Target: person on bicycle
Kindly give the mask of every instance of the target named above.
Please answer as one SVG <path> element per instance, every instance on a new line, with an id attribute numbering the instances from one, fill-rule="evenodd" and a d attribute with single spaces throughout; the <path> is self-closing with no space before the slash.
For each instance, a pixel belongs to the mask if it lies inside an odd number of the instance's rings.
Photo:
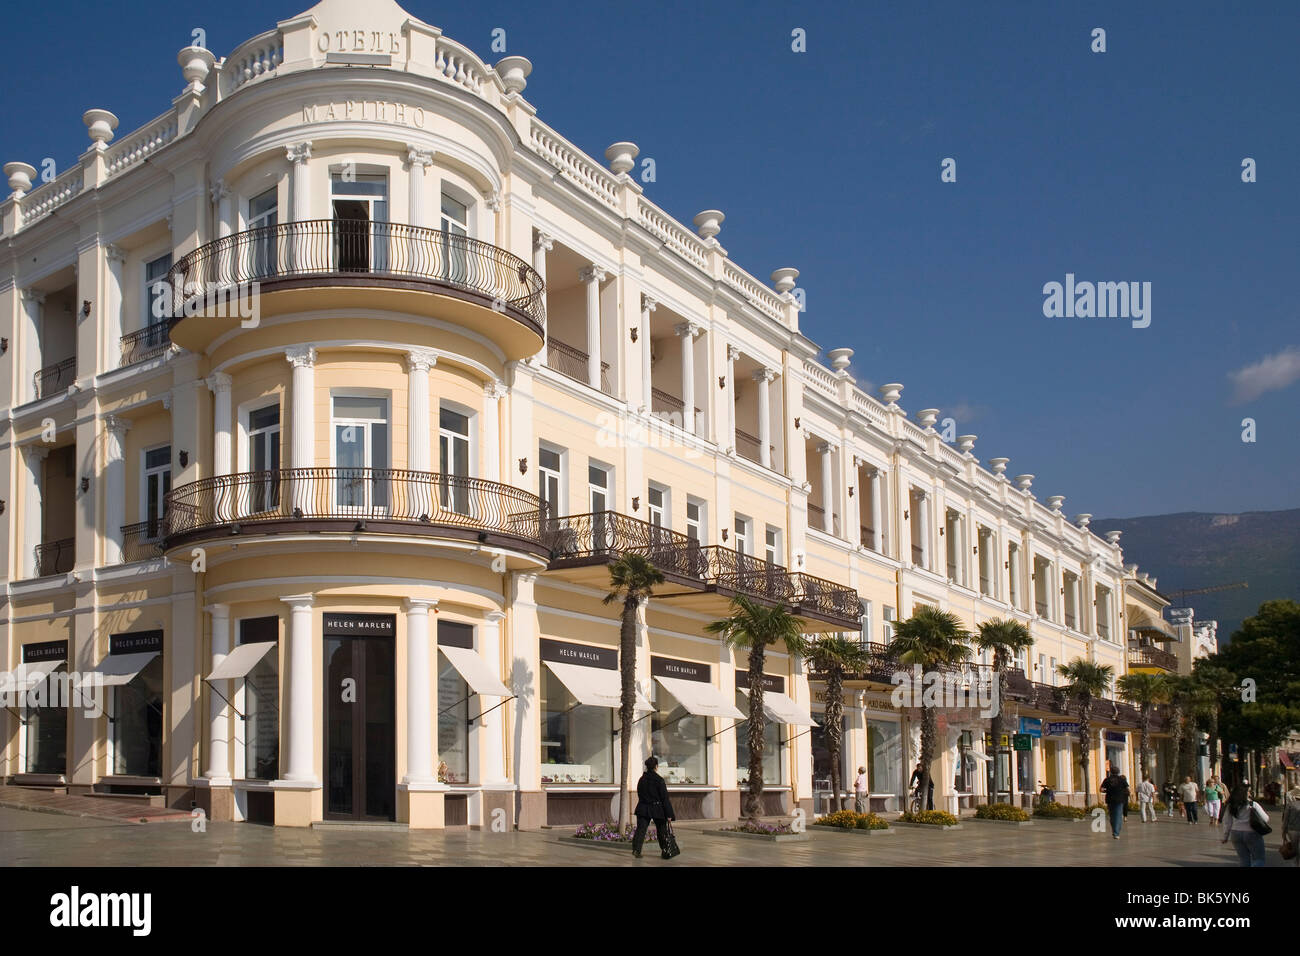
<path id="1" fill-rule="evenodd" d="M 920 803 L 919 785 L 923 775 L 923 764 L 919 760 L 910 778 L 909 787 L 913 794 L 913 803 Z M 934 782 L 932 776 L 929 781 L 926 810 L 933 810 Z"/>

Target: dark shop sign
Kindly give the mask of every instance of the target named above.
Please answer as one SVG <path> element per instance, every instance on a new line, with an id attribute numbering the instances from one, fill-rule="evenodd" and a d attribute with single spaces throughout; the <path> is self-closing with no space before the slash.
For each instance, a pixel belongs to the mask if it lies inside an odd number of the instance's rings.
<path id="1" fill-rule="evenodd" d="M 762 674 L 762 684 L 764 691 L 784 692 L 784 677 Z M 748 690 L 750 686 L 750 675 L 748 670 L 735 669 L 735 685 L 737 689 Z"/>
<path id="2" fill-rule="evenodd" d="M 22 645 L 22 662 L 27 663 L 48 660 L 67 660 L 68 640 L 63 640 L 26 644 Z"/>
<path id="3" fill-rule="evenodd" d="M 161 653 L 163 649 L 163 630 L 154 630 L 110 635 L 109 655 L 145 653 Z"/>
<path id="4" fill-rule="evenodd" d="M 539 641 L 540 660 L 607 669 L 618 669 L 618 654 L 617 649 L 577 644 L 542 638 Z"/>
<path id="5" fill-rule="evenodd" d="M 322 636 L 363 637 L 395 637 L 396 625 L 396 614 L 378 614 L 335 612 L 324 612 L 322 616 L 323 624 Z"/>
<path id="6" fill-rule="evenodd" d="M 706 683 L 711 683 L 710 665 L 701 663 L 651 656 L 651 672 L 654 677 L 676 678 Z"/>

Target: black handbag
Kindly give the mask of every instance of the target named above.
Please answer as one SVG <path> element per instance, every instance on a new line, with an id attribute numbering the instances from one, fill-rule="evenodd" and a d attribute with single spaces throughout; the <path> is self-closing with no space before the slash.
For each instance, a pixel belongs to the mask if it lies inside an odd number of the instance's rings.
<path id="1" fill-rule="evenodd" d="M 681 853 L 671 822 L 667 820 L 663 820 L 658 826 L 664 827 L 664 834 L 665 848 L 662 852 L 662 858 L 666 860 L 673 858 Z"/>
<path id="2" fill-rule="evenodd" d="M 1253 830 L 1259 835 L 1264 836 L 1271 834 L 1272 830 L 1271 826 L 1267 823 L 1260 820 L 1256 812 L 1258 806 L 1252 802 L 1250 816 L 1250 823 Z"/>

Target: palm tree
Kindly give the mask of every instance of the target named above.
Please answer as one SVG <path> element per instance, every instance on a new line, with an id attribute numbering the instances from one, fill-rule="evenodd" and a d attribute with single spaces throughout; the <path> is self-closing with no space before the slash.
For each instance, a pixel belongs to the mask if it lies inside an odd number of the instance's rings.
<path id="1" fill-rule="evenodd" d="M 972 636 L 963 626 L 957 616 L 928 605 L 920 605 L 909 618 L 898 623 L 891 649 L 897 653 L 899 662 L 906 665 L 918 665 L 927 673 L 939 672 L 965 660 L 972 650 L 967 642 Z M 922 719 L 920 760 L 922 769 L 919 791 L 923 801 L 929 792 L 930 780 L 930 766 L 933 761 L 937 734 L 937 719 L 936 708 L 928 706 L 927 695 L 921 695 Z"/>
<path id="2" fill-rule="evenodd" d="M 1021 651 L 1033 646 L 1033 638 L 1028 629 L 1022 622 L 1012 619 L 994 618 L 977 625 L 974 644 L 980 651 L 992 651 L 994 671 L 998 686 L 997 713 L 994 719 L 993 733 L 996 747 L 1008 730 L 1006 724 L 1006 704 L 1007 698 L 1006 671 L 1009 664 Z M 994 791 L 1002 789 L 997 777 L 1004 771 L 996 753 Z M 1008 795 L 1010 791 L 1009 781 L 1006 781 Z M 1005 772 L 1010 773 L 1009 762 Z M 991 803 L 995 795 L 990 795 Z"/>
<path id="3" fill-rule="evenodd" d="M 1186 738 L 1186 720 L 1190 707 L 1192 692 L 1190 676 L 1172 674 L 1167 677 L 1169 700 L 1171 706 L 1170 721 L 1170 731 L 1172 754 L 1172 774 L 1176 781 L 1186 775 L 1184 771 L 1187 764 L 1183 754 Z"/>
<path id="4" fill-rule="evenodd" d="M 810 658 L 813 668 L 823 675 L 825 682 L 825 735 L 830 765 L 832 799 L 835 809 L 843 809 L 842 790 L 843 782 L 840 777 L 842 722 L 842 685 L 846 673 L 855 673 L 864 670 L 870 659 L 870 653 L 860 641 L 852 641 L 839 634 L 823 636 L 810 646 Z"/>
<path id="5" fill-rule="evenodd" d="M 1152 769 L 1149 756 L 1150 750 L 1150 733 L 1151 713 L 1154 706 L 1169 700 L 1169 684 L 1166 675 L 1138 672 L 1134 672 L 1118 677 L 1117 688 L 1121 696 L 1137 706 L 1140 712 L 1140 739 L 1139 750 L 1140 754 L 1139 775 L 1151 773 Z"/>
<path id="6" fill-rule="evenodd" d="M 1207 690 L 1212 706 L 1207 710 L 1206 721 L 1206 729 L 1209 735 L 1208 748 L 1210 763 L 1210 774 L 1215 775 L 1219 774 L 1221 769 L 1218 765 L 1220 744 L 1220 725 L 1224 706 L 1227 701 L 1240 698 L 1239 680 L 1233 672 L 1220 664 L 1211 663 L 1211 659 L 1202 658 L 1193 663 L 1193 676 Z"/>
<path id="7" fill-rule="evenodd" d="M 626 554 L 609 566 L 611 590 L 604 599 L 605 605 L 622 600 L 620 643 L 621 696 L 619 712 L 621 761 L 619 800 L 619 832 L 626 830 L 629 822 L 629 789 L 628 782 L 631 739 L 636 698 L 635 689 L 637 613 L 640 606 L 650 598 L 654 587 L 664 582 L 664 575 L 642 555 Z"/>
<path id="8" fill-rule="evenodd" d="M 706 625 L 706 630 L 719 635 L 729 648 L 748 648 L 749 692 L 748 743 L 749 749 L 749 776 L 746 815 L 756 825 L 762 810 L 763 774 L 762 770 L 765 723 L 763 678 L 766 648 L 770 645 L 783 644 L 791 655 L 807 656 L 808 647 L 801 629 L 802 621 L 782 606 L 768 607 L 757 603 L 742 595 L 738 595 L 731 600 L 731 616 Z"/>
<path id="9" fill-rule="evenodd" d="M 1068 664 L 1058 665 L 1058 672 L 1067 682 L 1065 689 L 1067 695 L 1077 700 L 1080 706 L 1079 741 L 1081 752 L 1080 756 L 1085 788 L 1091 788 L 1089 771 L 1090 757 L 1090 743 L 1092 704 L 1095 699 L 1103 696 L 1110 683 L 1114 670 L 1113 666 L 1094 663 L 1077 658 Z"/>

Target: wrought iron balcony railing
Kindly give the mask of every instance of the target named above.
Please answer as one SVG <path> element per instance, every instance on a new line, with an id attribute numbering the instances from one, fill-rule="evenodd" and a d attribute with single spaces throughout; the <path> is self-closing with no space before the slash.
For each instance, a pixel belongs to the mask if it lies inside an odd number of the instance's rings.
<path id="1" fill-rule="evenodd" d="M 122 538 L 122 562 L 127 563 L 148 560 L 161 556 L 164 552 L 163 541 L 163 518 L 126 525 L 121 528 Z"/>
<path id="2" fill-rule="evenodd" d="M 73 568 L 75 561 L 75 539 L 71 537 L 48 542 L 43 542 L 35 547 L 36 576 L 39 577 L 70 572 Z"/>
<path id="3" fill-rule="evenodd" d="M 167 275 L 167 285 L 181 295 L 172 299 L 173 316 L 181 318 L 188 298 L 255 282 L 268 285 L 276 281 L 341 276 L 371 276 L 425 283 L 475 295 L 491 302 L 492 308 L 509 313 L 542 335 L 545 323 L 544 285 L 540 276 L 529 264 L 505 250 L 472 238 L 423 227 L 381 221 L 330 219 L 280 223 L 241 232 L 205 244 L 177 261 Z"/>
<path id="4" fill-rule="evenodd" d="M 47 397 L 52 393 L 66 388 L 75 380 L 76 357 L 74 356 L 57 363 L 41 368 L 34 376 L 35 395 L 38 399 Z"/>
<path id="5" fill-rule="evenodd" d="M 148 360 L 164 353 L 171 347 L 170 322 L 165 321 L 155 323 L 121 337 L 121 365 L 125 366 Z"/>
<path id="6" fill-rule="evenodd" d="M 535 495 L 505 484 L 471 477 L 395 469 L 315 467 L 239 473 L 206 478 L 173 488 L 167 496 L 163 528 L 167 545 L 199 537 L 247 533 L 283 533 L 297 530 L 395 533 L 486 539 L 490 536 L 506 538 L 542 550 L 541 502 Z"/>
<path id="7" fill-rule="evenodd" d="M 761 464 L 761 443 L 758 437 L 737 428 L 735 431 L 736 449 L 738 455 L 756 464 Z M 769 450 L 770 460 L 775 462 L 775 446 L 769 443 Z"/>
<path id="8" fill-rule="evenodd" d="M 1173 672 L 1178 670 L 1178 659 L 1175 654 L 1157 648 L 1143 646 L 1136 648 L 1130 648 L 1128 652 L 1128 661 L 1129 667 L 1154 667 Z"/>
<path id="9" fill-rule="evenodd" d="M 584 384 L 588 384 L 588 353 L 552 337 L 547 339 L 547 367 L 569 378 Z M 608 374 L 610 366 L 608 362 L 601 361 L 600 390 L 606 394 L 613 394 L 612 386 Z"/>

